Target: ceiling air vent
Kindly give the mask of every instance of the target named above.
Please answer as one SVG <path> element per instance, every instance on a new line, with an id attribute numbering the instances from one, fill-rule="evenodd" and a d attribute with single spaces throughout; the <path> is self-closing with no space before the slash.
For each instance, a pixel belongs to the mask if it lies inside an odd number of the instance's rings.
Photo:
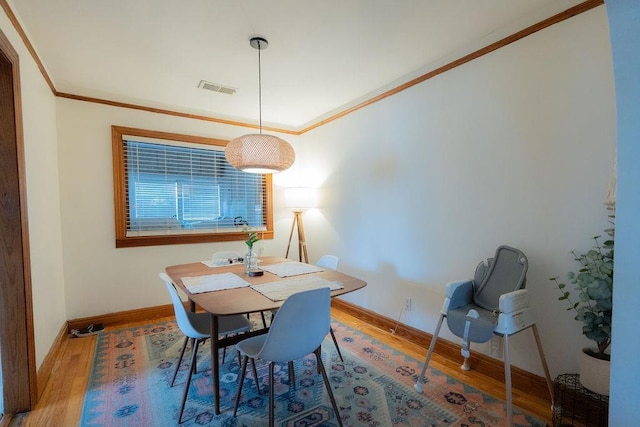
<path id="1" fill-rule="evenodd" d="M 236 89 L 231 87 L 225 86 L 219 84 L 201 80 L 198 86 L 200 88 L 216 92 L 218 92 L 231 95 L 235 93 Z"/>

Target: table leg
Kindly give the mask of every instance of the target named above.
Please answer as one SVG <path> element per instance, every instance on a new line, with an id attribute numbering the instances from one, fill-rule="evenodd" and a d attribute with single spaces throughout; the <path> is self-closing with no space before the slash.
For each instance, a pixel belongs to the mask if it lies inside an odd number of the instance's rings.
<path id="1" fill-rule="evenodd" d="M 219 361 L 218 354 L 219 344 L 218 340 L 219 336 L 219 327 L 218 316 L 211 314 L 211 337 L 210 341 L 211 353 L 212 366 L 213 388 L 214 409 L 216 415 L 220 415 L 219 380 Z"/>

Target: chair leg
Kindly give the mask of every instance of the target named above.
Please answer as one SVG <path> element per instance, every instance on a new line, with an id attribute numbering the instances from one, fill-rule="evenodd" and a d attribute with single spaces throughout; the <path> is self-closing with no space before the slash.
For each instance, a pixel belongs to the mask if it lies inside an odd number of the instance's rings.
<path id="1" fill-rule="evenodd" d="M 222 364 L 226 363 L 225 362 L 226 354 L 226 348 L 228 347 L 224 347 L 223 349 Z M 227 338 L 227 335 L 225 335 L 224 338 Z"/>
<path id="2" fill-rule="evenodd" d="M 269 427 L 274 427 L 274 393 L 274 362 L 269 362 Z"/>
<path id="3" fill-rule="evenodd" d="M 264 312 L 260 312 L 261 317 L 264 329 L 265 328 L 267 327 L 267 326 L 265 317 Z"/>
<path id="4" fill-rule="evenodd" d="M 293 361 L 289 361 L 288 364 L 288 370 L 290 385 L 292 385 L 294 390 L 296 390 L 296 385 L 295 374 L 294 365 Z"/>
<path id="5" fill-rule="evenodd" d="M 195 363 L 196 359 L 199 340 L 195 339 L 192 350 L 192 359 L 189 367 L 189 371 L 186 385 L 183 394 L 178 420 L 178 424 L 182 424 L 182 417 L 187 398 L 192 375 L 195 371 Z"/>
<path id="6" fill-rule="evenodd" d="M 504 357 L 505 379 L 506 395 L 507 417 L 507 424 L 509 427 L 513 426 L 512 395 L 511 370 L 510 366 L 509 343 L 509 338 L 508 334 L 504 334 Z"/>
<path id="7" fill-rule="evenodd" d="M 555 401 L 554 390 L 554 385 L 550 375 L 545 356 L 543 350 L 539 334 L 537 329 L 537 325 L 533 323 L 532 330 L 537 346 L 543 369 L 545 373 L 546 380 L 550 395 L 552 403 L 552 408 Z"/>
<path id="8" fill-rule="evenodd" d="M 197 350 L 198 344 L 199 344 L 197 339 L 193 339 L 192 344 L 192 352 L 197 352 Z M 193 359 L 193 372 L 197 373 L 197 358 L 195 359 Z"/>
<path id="9" fill-rule="evenodd" d="M 234 408 L 233 416 L 236 417 L 240 399 L 243 384 L 246 372 L 246 367 L 248 359 L 248 355 L 245 355 L 242 362 L 241 367 L 241 374 L 237 390 Z M 255 362 L 254 364 L 254 369 L 255 367 Z"/>
<path id="10" fill-rule="evenodd" d="M 432 337 L 431 341 L 425 361 L 420 375 L 417 381 L 414 385 L 414 388 L 421 394 L 423 390 L 422 387 L 424 380 L 425 374 L 434 350 L 435 346 L 445 315 L 441 314 L 434 333 Z"/>
<path id="11" fill-rule="evenodd" d="M 202 339 L 199 343 L 199 344 L 203 344 L 206 343 L 207 338 Z M 194 373 L 195 373 L 199 372 L 197 370 L 197 358 L 195 362 L 196 364 L 194 369 Z"/>
<path id="12" fill-rule="evenodd" d="M 317 363 L 319 367 L 328 393 L 335 413 L 338 424 L 341 427 L 343 426 L 342 420 L 340 415 L 334 395 L 331 388 L 327 374 L 322 361 L 321 354 L 321 347 L 318 347 L 314 352 L 317 359 Z"/>
<path id="13" fill-rule="evenodd" d="M 463 360 L 463 364 L 460 367 L 460 369 L 464 371 L 468 371 L 471 369 L 469 363 L 469 358 L 465 356 Z M 470 349 L 470 344 L 468 347 L 469 351 Z"/>
<path id="14" fill-rule="evenodd" d="M 332 327 L 330 327 L 330 334 L 331 336 L 341 361 L 344 362 L 344 360 L 339 347 L 337 340 L 335 336 L 334 331 Z"/>
<path id="15" fill-rule="evenodd" d="M 257 392 L 260 396 L 261 392 L 259 384 L 259 377 L 258 377 L 256 365 L 255 360 L 253 357 L 251 360 L 254 377 L 256 386 Z"/>
<path id="16" fill-rule="evenodd" d="M 175 368 L 171 383 L 171 387 L 173 387 L 175 382 L 176 377 L 184 355 L 189 338 L 186 335 L 185 337 L 178 361 Z"/>

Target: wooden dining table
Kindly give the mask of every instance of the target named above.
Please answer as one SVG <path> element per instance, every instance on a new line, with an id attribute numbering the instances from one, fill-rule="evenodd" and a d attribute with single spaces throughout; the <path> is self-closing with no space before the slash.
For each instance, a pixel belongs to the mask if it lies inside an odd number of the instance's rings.
<path id="1" fill-rule="evenodd" d="M 216 415 L 220 414 L 220 400 L 219 396 L 220 380 L 219 376 L 220 372 L 218 353 L 219 349 L 232 345 L 248 337 L 268 333 L 268 327 L 229 337 L 219 337 L 219 318 L 223 316 L 264 312 L 278 309 L 284 301 L 274 301 L 249 286 L 201 293 L 191 293 L 182 281 L 183 277 L 195 277 L 216 274 L 233 273 L 240 277 L 251 285 L 257 285 L 290 280 L 301 276 L 281 278 L 267 271 L 261 276 L 250 276 L 245 274 L 243 264 L 224 266 L 209 267 L 202 262 L 193 263 L 170 266 L 165 269 L 167 274 L 176 285 L 183 290 L 189 299 L 190 309 L 194 312 L 197 306 L 211 314 L 211 351 L 214 407 Z M 346 294 L 362 288 L 366 286 L 366 282 L 341 272 L 327 269 L 318 272 L 306 273 L 305 276 L 315 276 L 331 282 L 339 282 L 343 287 L 330 292 L 332 297 Z M 259 257 L 259 267 L 287 262 L 291 260 L 275 257 Z"/>

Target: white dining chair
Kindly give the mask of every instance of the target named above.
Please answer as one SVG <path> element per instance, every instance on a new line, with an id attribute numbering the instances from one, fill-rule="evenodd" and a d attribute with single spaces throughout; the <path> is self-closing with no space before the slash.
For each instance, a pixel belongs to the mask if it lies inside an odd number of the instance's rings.
<path id="1" fill-rule="evenodd" d="M 237 252 L 235 251 L 219 251 L 212 254 L 212 261 L 227 259 L 228 260 L 236 260 L 242 256 Z"/>
<path id="2" fill-rule="evenodd" d="M 316 267 L 317 266 L 329 269 L 336 271 L 338 266 L 339 258 L 333 255 L 322 255 L 316 263 Z M 332 339 L 336 348 L 338 355 L 341 361 L 344 362 L 343 357 L 332 327 L 331 326 L 329 331 Z"/>
<path id="3" fill-rule="evenodd" d="M 181 424 L 185 405 L 192 376 L 196 369 L 196 360 L 198 347 L 201 342 L 211 337 L 210 320 L 210 315 L 207 313 L 195 313 L 187 311 L 174 285 L 169 276 L 164 273 L 160 273 L 159 276 L 165 283 L 173 303 L 176 321 L 185 338 L 175 370 L 172 378 L 171 385 L 173 387 L 188 341 L 192 340 L 192 355 L 186 384 L 184 390 L 178 417 L 178 423 Z M 244 315 L 234 315 L 232 316 L 222 316 L 219 320 L 219 330 L 221 336 L 241 333 L 250 331 L 252 325 Z M 254 364 L 253 369 L 257 385 L 257 371 Z"/>
<path id="4" fill-rule="evenodd" d="M 316 263 L 316 267 L 317 266 L 330 269 L 336 271 L 338 266 L 339 260 L 340 259 L 336 256 L 332 255 L 324 255 L 320 257 Z"/>
<path id="5" fill-rule="evenodd" d="M 238 343 L 236 347 L 243 356 L 240 380 L 234 406 L 234 418 L 237 413 L 248 360 L 259 358 L 269 363 L 269 426 L 274 426 L 274 363 L 289 363 L 313 352 L 316 357 L 318 370 L 322 377 L 339 425 L 343 425 L 338 409 L 321 356 L 321 344 L 326 336 L 330 326 L 330 288 L 321 288 L 294 294 L 287 298 L 275 316 L 266 335 L 261 335 L 248 338 Z"/>

